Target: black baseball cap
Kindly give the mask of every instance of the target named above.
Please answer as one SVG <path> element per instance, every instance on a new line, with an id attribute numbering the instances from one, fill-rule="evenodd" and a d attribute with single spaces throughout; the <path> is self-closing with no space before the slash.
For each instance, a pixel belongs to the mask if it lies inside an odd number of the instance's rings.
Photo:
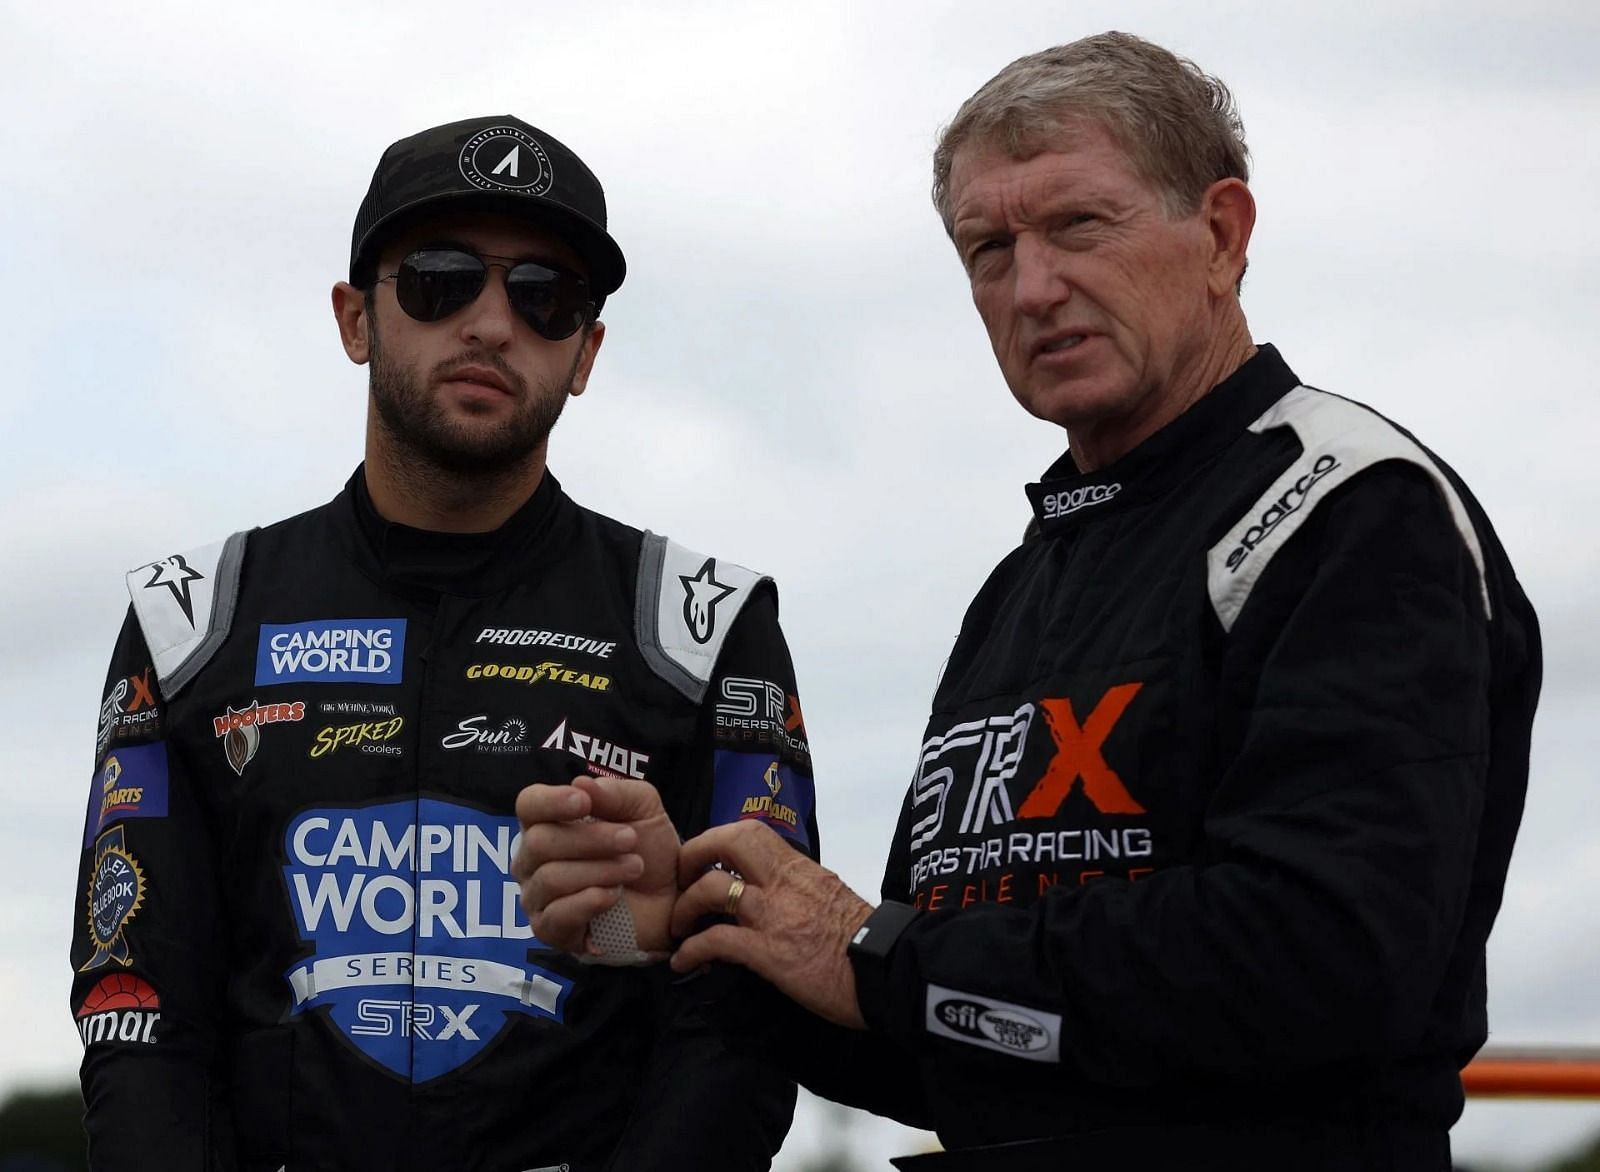
<path id="1" fill-rule="evenodd" d="M 606 202 L 601 184 L 579 157 L 553 137 L 511 115 L 467 119 L 424 130 L 392 144 L 381 157 L 354 223 L 349 280 L 359 286 L 371 279 L 373 265 L 384 240 L 405 223 L 426 212 L 456 208 L 499 212 L 528 219 L 561 234 L 587 264 L 589 283 L 598 303 L 622 284 L 626 269 L 622 251 L 606 230 Z"/>

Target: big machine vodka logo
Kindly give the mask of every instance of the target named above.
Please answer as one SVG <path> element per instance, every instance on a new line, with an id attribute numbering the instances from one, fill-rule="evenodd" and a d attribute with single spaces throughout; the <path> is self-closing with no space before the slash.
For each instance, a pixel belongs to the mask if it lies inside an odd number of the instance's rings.
<path id="1" fill-rule="evenodd" d="M 325 1006 L 334 1025 L 357 1048 L 398 1075 L 420 1083 L 448 1073 L 480 1054 L 518 1014 L 561 1021 L 572 981 L 528 963 L 531 950 L 543 950 L 524 917 L 510 869 L 517 831 L 515 821 L 439 800 L 426 798 L 353 809 L 315 809 L 302 813 L 287 827 L 285 881 L 301 938 L 316 950 L 285 974 L 293 992 L 294 1014 Z"/>

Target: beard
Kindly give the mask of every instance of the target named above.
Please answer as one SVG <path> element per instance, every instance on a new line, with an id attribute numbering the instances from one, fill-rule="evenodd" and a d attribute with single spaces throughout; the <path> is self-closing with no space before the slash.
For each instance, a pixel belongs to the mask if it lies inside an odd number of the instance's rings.
<path id="1" fill-rule="evenodd" d="M 532 387 L 496 353 L 467 352 L 437 364 L 422 378 L 414 370 L 388 361 L 374 330 L 370 338 L 369 392 L 381 424 L 395 444 L 396 454 L 454 476 L 493 477 L 523 466 L 546 442 L 569 397 L 582 352 L 581 347 L 564 376 L 541 381 Z M 455 369 L 470 363 L 493 368 L 510 386 L 518 402 L 514 415 L 502 424 L 477 426 L 453 418 L 429 389 Z"/>

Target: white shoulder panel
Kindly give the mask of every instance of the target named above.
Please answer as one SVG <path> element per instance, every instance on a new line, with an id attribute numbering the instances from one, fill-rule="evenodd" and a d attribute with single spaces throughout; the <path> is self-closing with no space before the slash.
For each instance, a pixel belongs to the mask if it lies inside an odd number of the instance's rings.
<path id="1" fill-rule="evenodd" d="M 645 532 L 642 543 L 636 604 L 636 636 L 643 656 L 652 669 L 696 703 L 702 699 L 729 629 L 758 585 L 771 579 L 738 565 L 694 552 L 660 535 Z"/>
<path id="2" fill-rule="evenodd" d="M 247 535 L 241 531 L 222 541 L 141 566 L 127 573 L 128 590 L 165 696 L 170 699 L 188 683 L 226 638 L 232 622 Z"/>
<path id="3" fill-rule="evenodd" d="M 1224 630 L 1231 630 L 1258 579 L 1274 555 L 1332 490 L 1374 464 L 1393 459 L 1408 461 L 1427 472 L 1439 489 L 1477 567 L 1485 614 L 1490 606 L 1481 545 L 1471 519 L 1455 489 L 1424 450 L 1381 416 L 1351 401 L 1303 386 L 1292 390 L 1249 426 L 1257 434 L 1283 425 L 1293 428 L 1301 442 L 1303 453 L 1250 508 L 1226 536 L 1208 551 L 1208 586 L 1212 603 Z"/>

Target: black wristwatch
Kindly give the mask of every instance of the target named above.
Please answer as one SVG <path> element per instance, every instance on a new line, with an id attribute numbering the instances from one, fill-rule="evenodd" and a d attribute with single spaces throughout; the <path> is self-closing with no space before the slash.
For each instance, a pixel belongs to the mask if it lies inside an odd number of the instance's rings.
<path id="1" fill-rule="evenodd" d="M 858 1003 L 864 1018 L 868 1016 L 868 1006 L 875 1010 L 883 1004 L 888 992 L 889 958 L 904 929 L 921 914 L 920 910 L 905 904 L 885 901 L 874 910 L 851 939 L 847 952 L 855 975 Z"/>

